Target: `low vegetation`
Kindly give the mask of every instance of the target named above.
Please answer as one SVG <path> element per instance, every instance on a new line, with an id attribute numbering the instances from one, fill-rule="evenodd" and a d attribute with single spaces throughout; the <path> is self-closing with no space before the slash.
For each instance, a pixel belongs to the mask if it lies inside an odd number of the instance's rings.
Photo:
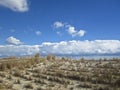
<path id="1" fill-rule="evenodd" d="M 120 90 L 120 59 L 115 58 L 107 60 L 108 59 L 92 60 L 86 60 L 83 58 L 82 58 L 79 60 L 74 60 L 63 57 L 61 58 L 57 58 L 57 57 L 53 55 L 49 55 L 43 58 L 38 54 L 37 54 L 33 57 L 21 58 L 13 57 L 0 59 L 0 90 Z"/>

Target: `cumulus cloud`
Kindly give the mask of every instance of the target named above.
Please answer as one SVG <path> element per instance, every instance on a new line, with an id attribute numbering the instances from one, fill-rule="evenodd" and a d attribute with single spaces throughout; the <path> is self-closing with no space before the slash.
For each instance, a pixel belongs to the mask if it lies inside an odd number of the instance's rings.
<path id="1" fill-rule="evenodd" d="M 120 41 L 118 40 L 99 40 L 89 41 L 87 40 L 83 41 L 79 41 L 74 40 L 70 41 L 62 41 L 57 43 L 45 42 L 40 45 L 41 53 L 44 54 L 51 54 L 66 55 L 76 55 L 89 54 L 87 55 L 92 54 L 115 54 L 120 53 Z"/>
<path id="2" fill-rule="evenodd" d="M 77 35 L 81 37 L 85 35 L 86 31 L 85 30 L 81 30 L 77 32 Z"/>
<path id="3" fill-rule="evenodd" d="M 74 28 L 76 27 L 69 25 L 68 24 L 67 29 L 68 33 L 71 35 L 73 36 L 71 37 L 80 36 L 78 37 L 83 37 L 85 35 L 86 31 L 84 30 L 79 30 L 79 31 Z"/>
<path id="4" fill-rule="evenodd" d="M 61 22 L 57 21 L 53 24 L 54 28 L 59 28 L 64 27 L 64 24 Z"/>
<path id="5" fill-rule="evenodd" d="M 11 36 L 9 37 L 8 37 L 6 41 L 7 41 L 7 43 L 16 45 L 23 44 L 20 40 L 15 38 L 16 37 Z"/>
<path id="6" fill-rule="evenodd" d="M 68 33 L 72 35 L 76 34 L 76 32 L 75 27 L 71 26 L 69 26 L 68 29 Z"/>
<path id="7" fill-rule="evenodd" d="M 36 33 L 36 35 L 40 36 L 41 34 L 41 32 L 39 31 L 34 32 Z"/>
<path id="8" fill-rule="evenodd" d="M 36 53 L 40 53 L 40 45 L 22 45 L 23 43 L 19 40 L 12 36 L 10 37 L 8 37 L 6 41 L 10 44 L 6 45 L 0 45 L 0 57 L 9 56 L 22 56 L 35 55 Z"/>
<path id="9" fill-rule="evenodd" d="M 79 37 L 83 37 L 85 35 L 86 31 L 84 30 L 76 30 L 76 28 L 74 26 L 60 22 L 56 21 L 58 22 L 56 22 L 52 25 L 57 29 L 62 27 L 66 29 L 67 29 L 68 34 L 72 36 L 73 37 L 78 36 Z M 59 34 L 58 33 L 58 35 L 59 35 Z"/>
<path id="10" fill-rule="evenodd" d="M 10 9 L 14 11 L 24 12 L 29 10 L 28 4 L 28 0 L 0 0 L 0 5 Z"/>
<path id="11" fill-rule="evenodd" d="M 0 45 L 0 56 L 21 56 L 34 55 L 37 53 L 41 52 L 40 51 L 39 45 L 18 45 L 20 46 L 14 45 Z"/>
<path id="12" fill-rule="evenodd" d="M 39 53 L 43 55 L 51 54 L 60 55 L 97 55 L 95 54 L 99 55 L 114 54 L 120 54 L 120 40 L 91 40 L 93 41 L 86 40 L 82 41 L 76 40 L 69 41 L 53 42 L 55 43 L 49 42 L 43 42 L 42 44 L 38 45 L 18 45 L 19 40 L 17 40 L 15 38 L 12 37 L 12 40 L 10 40 L 11 43 L 15 45 L 0 45 L 0 56 L 17 56 L 32 55 L 36 55 L 34 54 Z M 14 42 L 15 40 L 17 43 Z M 14 41 L 13 39 L 14 39 L 15 39 Z"/>

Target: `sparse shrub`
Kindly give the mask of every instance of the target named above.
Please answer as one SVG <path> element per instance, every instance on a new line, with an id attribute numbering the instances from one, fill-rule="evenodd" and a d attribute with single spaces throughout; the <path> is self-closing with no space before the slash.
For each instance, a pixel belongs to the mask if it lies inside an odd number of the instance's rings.
<path id="1" fill-rule="evenodd" d="M 44 90 L 40 87 L 38 87 L 37 90 Z"/>
<path id="2" fill-rule="evenodd" d="M 82 87 L 83 88 L 92 88 L 92 85 L 90 84 L 88 84 L 85 82 L 82 84 L 77 85 L 78 88 Z"/>
<path id="3" fill-rule="evenodd" d="M 20 84 L 20 79 L 17 79 L 17 81 L 16 79 L 14 83 L 16 84 Z"/>
<path id="4" fill-rule="evenodd" d="M 13 78 L 11 77 L 13 76 L 9 75 L 8 74 L 7 79 L 11 80 Z"/>
<path id="5" fill-rule="evenodd" d="M 8 83 L 4 85 L 6 86 L 5 87 L 10 90 L 11 88 L 12 90 L 13 84 Z"/>
<path id="6" fill-rule="evenodd" d="M 85 59 L 83 58 L 80 59 L 81 63 L 85 63 Z"/>
<path id="7" fill-rule="evenodd" d="M 35 56 L 35 61 L 34 59 L 35 63 L 39 63 L 40 55 L 38 52 Z"/>
<path id="8" fill-rule="evenodd" d="M 21 77 L 21 74 L 19 70 L 15 70 L 13 73 L 13 75 L 17 77 Z"/>
<path id="9" fill-rule="evenodd" d="M 70 87 L 70 90 L 74 90 L 74 88 L 72 87 Z"/>
<path id="10" fill-rule="evenodd" d="M 118 79 L 117 81 L 116 79 L 115 86 L 116 86 L 120 87 L 120 79 Z"/>
<path id="11" fill-rule="evenodd" d="M 25 68 L 30 68 L 31 66 L 31 64 L 29 63 L 25 65 Z"/>
<path id="12" fill-rule="evenodd" d="M 39 79 L 35 79 L 34 83 L 35 82 L 36 83 L 45 84 L 44 80 Z"/>
<path id="13" fill-rule="evenodd" d="M 12 63 L 6 63 L 6 68 L 8 69 L 12 69 Z"/>
<path id="14" fill-rule="evenodd" d="M 2 77 L 6 77 L 6 74 L 4 72 L 0 72 L 0 76 Z"/>
<path id="15" fill-rule="evenodd" d="M 47 60 L 51 60 L 52 59 L 52 55 L 47 55 Z"/>
<path id="16" fill-rule="evenodd" d="M 15 56 L 11 56 L 11 57 L 6 58 L 8 59 L 17 59 L 17 57 Z"/>
<path id="17" fill-rule="evenodd" d="M 40 53 L 37 53 L 35 56 L 35 58 L 40 58 Z"/>
<path id="18" fill-rule="evenodd" d="M 1 71 L 5 71 L 6 69 L 6 63 L 1 63 L 0 68 Z"/>
<path id="19" fill-rule="evenodd" d="M 64 57 L 62 57 L 61 60 L 63 60 L 63 61 L 67 59 Z"/>
<path id="20" fill-rule="evenodd" d="M 4 85 L 2 84 L 0 84 L 0 90 L 6 90 Z"/>
<path id="21" fill-rule="evenodd" d="M 56 60 L 56 56 L 54 54 L 52 57 L 52 60 Z"/>
<path id="22" fill-rule="evenodd" d="M 25 84 L 24 87 L 25 88 L 29 89 L 33 89 L 33 88 L 32 84 L 28 83 L 29 84 Z"/>
<path id="23" fill-rule="evenodd" d="M 56 56 L 54 55 L 47 55 L 46 59 L 47 57 L 47 60 L 56 60 Z"/>
<path id="24" fill-rule="evenodd" d="M 4 80 L 0 79 L 0 83 L 3 83 L 3 81 Z"/>

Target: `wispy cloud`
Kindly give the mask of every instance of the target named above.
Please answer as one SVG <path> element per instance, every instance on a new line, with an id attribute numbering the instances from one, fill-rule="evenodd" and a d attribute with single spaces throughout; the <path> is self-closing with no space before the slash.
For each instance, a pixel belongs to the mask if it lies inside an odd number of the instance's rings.
<path id="1" fill-rule="evenodd" d="M 55 28 L 59 28 L 64 27 L 64 23 L 60 22 L 61 21 L 56 21 L 56 23 L 55 21 L 53 25 L 54 27 Z"/>
<path id="2" fill-rule="evenodd" d="M 57 32 L 56 31 L 57 35 L 62 36 L 62 33 L 58 31 Z"/>
<path id="3" fill-rule="evenodd" d="M 10 32 L 14 33 L 15 31 L 15 29 L 11 29 Z"/>
<path id="4" fill-rule="evenodd" d="M 12 36 L 11 36 L 6 39 L 7 43 L 15 45 L 23 44 L 20 40 Z"/>
<path id="5" fill-rule="evenodd" d="M 80 30 L 76 33 L 78 34 L 76 35 L 81 37 L 85 35 L 86 31 L 84 30 Z"/>
<path id="6" fill-rule="evenodd" d="M 39 31 L 34 32 L 36 33 L 36 35 L 40 36 L 42 33 Z"/>
<path id="7" fill-rule="evenodd" d="M 58 31 L 57 32 L 56 31 L 57 35 L 62 36 L 62 33 Z"/>
<path id="8" fill-rule="evenodd" d="M 28 4 L 28 0 L 0 0 L 0 5 L 10 9 L 14 11 L 23 12 L 30 10 L 29 9 Z"/>

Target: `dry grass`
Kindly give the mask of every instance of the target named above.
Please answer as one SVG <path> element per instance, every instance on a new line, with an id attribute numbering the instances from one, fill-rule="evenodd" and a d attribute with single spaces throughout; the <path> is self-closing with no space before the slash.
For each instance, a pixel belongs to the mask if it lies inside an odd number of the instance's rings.
<path id="1" fill-rule="evenodd" d="M 60 59 L 53 55 L 48 55 L 47 57 L 43 58 L 38 54 L 36 54 L 35 57 L 27 58 L 17 58 L 15 57 L 2 59 L 0 62 L 0 90 L 9 90 L 7 89 L 14 90 L 27 90 L 25 89 L 34 90 L 32 89 L 39 90 L 81 90 L 85 89 L 92 90 L 120 90 L 120 60 L 115 58 L 110 60 L 105 60 L 107 59 L 101 60 L 103 59 L 97 60 L 86 60 L 83 58 L 79 60 L 73 60 L 66 58 L 63 57 Z"/>

